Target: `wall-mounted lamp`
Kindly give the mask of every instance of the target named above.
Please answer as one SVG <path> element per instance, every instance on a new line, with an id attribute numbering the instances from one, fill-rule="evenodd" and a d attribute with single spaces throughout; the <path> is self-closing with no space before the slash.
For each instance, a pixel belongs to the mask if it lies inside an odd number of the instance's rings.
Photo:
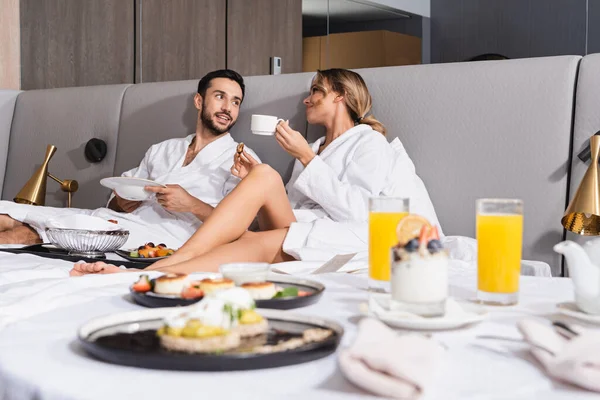
<path id="1" fill-rule="evenodd" d="M 44 162 L 41 166 L 33 175 L 19 192 L 14 199 L 15 202 L 25 204 L 38 205 L 43 206 L 45 203 L 47 177 L 49 177 L 60 184 L 61 190 L 68 193 L 68 207 L 71 207 L 72 199 L 72 194 L 78 190 L 78 182 L 75 180 L 61 180 L 49 173 L 48 166 L 50 160 L 56 151 L 58 149 L 53 145 L 49 145 L 48 144 Z"/>

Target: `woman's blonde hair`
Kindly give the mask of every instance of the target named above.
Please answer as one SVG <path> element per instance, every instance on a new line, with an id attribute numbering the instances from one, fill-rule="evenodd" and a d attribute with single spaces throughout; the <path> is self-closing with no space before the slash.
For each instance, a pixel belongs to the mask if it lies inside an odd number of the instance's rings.
<path id="1" fill-rule="evenodd" d="M 360 123 L 370 125 L 372 129 L 377 131 L 385 135 L 386 131 L 384 125 L 371 115 L 367 115 L 370 111 L 372 107 L 372 99 L 367 87 L 362 77 L 358 74 L 352 71 L 344 69 L 335 68 L 324 70 L 318 70 L 316 75 L 312 84 L 327 95 L 327 85 L 335 92 L 343 96 L 345 100 L 345 104 L 350 116 L 356 124 Z"/>

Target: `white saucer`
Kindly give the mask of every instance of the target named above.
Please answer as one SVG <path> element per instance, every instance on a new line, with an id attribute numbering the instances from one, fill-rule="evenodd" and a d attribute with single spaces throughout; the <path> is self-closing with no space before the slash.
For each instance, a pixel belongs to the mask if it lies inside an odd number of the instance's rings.
<path id="1" fill-rule="evenodd" d="M 154 194 L 144 190 L 144 186 L 166 187 L 165 185 L 148 179 L 125 177 L 110 177 L 108 178 L 104 178 L 100 180 L 100 184 L 115 191 L 119 196 L 125 199 L 135 201 L 141 201 L 149 199 Z"/>
<path id="2" fill-rule="evenodd" d="M 564 302 L 556 305 L 558 313 L 568 316 L 572 317 L 579 320 L 584 321 L 595 324 L 600 324 L 600 315 L 594 315 L 585 313 L 579 309 L 575 302 Z"/>
<path id="3" fill-rule="evenodd" d="M 389 309 L 390 298 L 390 294 L 371 294 L 369 302 L 368 314 L 377 318 L 388 325 L 397 328 L 416 330 L 446 330 L 459 328 L 468 325 L 478 323 L 487 318 L 487 312 L 483 307 L 467 302 L 459 302 L 449 297 L 446 306 L 446 315 L 439 317 L 422 317 L 418 315 L 402 311 L 394 311 Z"/>

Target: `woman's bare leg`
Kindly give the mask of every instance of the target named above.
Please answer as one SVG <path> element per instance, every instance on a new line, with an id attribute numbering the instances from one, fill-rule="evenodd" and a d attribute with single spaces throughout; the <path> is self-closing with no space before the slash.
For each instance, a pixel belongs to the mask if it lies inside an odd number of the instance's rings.
<path id="1" fill-rule="evenodd" d="M 271 167 L 265 164 L 255 166 L 230 194 L 226 196 L 189 240 L 172 256 L 154 264 L 158 268 L 182 262 L 204 254 L 221 245 L 232 242 L 242 236 L 260 211 L 262 218 L 268 226 L 275 228 L 287 228 L 295 219 L 280 175 Z"/>
<path id="2" fill-rule="evenodd" d="M 233 242 L 221 245 L 210 251 L 204 254 L 177 264 L 161 267 L 156 267 L 157 263 L 146 269 L 158 270 L 164 272 L 190 273 L 195 272 L 213 272 L 218 271 L 218 267 L 224 263 L 233 262 L 262 262 L 275 263 L 294 260 L 293 258 L 283 252 L 282 246 L 287 233 L 288 229 L 280 229 L 263 232 L 249 232 L 245 234 L 239 239 Z"/>
<path id="3" fill-rule="evenodd" d="M 4 214 L 0 214 L 0 232 L 10 230 L 23 225 L 21 222 L 14 219 L 8 215 Z"/>

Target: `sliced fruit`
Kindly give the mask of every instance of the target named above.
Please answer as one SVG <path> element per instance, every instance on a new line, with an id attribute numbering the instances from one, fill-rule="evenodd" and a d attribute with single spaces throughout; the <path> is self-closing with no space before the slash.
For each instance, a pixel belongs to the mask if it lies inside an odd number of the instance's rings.
<path id="1" fill-rule="evenodd" d="M 427 244 L 429 236 L 430 236 L 430 226 L 423 225 L 419 233 L 418 238 L 420 244 Z"/>
<path id="2" fill-rule="evenodd" d="M 146 248 L 138 251 L 140 257 L 146 258 L 150 257 L 149 252 L 150 254 L 151 249 Z"/>
<path id="3" fill-rule="evenodd" d="M 431 226 L 429 222 L 426 218 L 416 214 L 410 214 L 401 219 L 396 229 L 396 234 L 398 241 L 399 245 L 403 246 L 411 240 L 415 238 L 419 237 L 423 227 L 427 227 L 427 231 Z"/>
<path id="4" fill-rule="evenodd" d="M 150 291 L 152 288 L 152 284 L 148 276 L 146 275 L 141 275 L 138 281 L 133 284 L 132 289 L 137 292 L 144 293 Z"/>
<path id="5" fill-rule="evenodd" d="M 163 257 L 168 255 L 168 250 L 165 248 L 160 248 L 160 246 L 156 252 L 156 253 L 158 257 Z"/>
<path id="6" fill-rule="evenodd" d="M 200 288 L 199 283 L 192 282 L 189 287 L 185 288 L 182 292 L 181 297 L 185 299 L 195 299 L 200 298 L 204 296 L 204 292 Z"/>
<path id="7" fill-rule="evenodd" d="M 139 254 L 137 250 L 133 251 L 132 250 L 129 254 L 130 257 L 137 258 L 139 257 Z"/>
<path id="8" fill-rule="evenodd" d="M 430 232 L 430 235 L 429 240 L 440 240 L 440 238 L 438 228 L 437 226 L 433 226 Z"/>

